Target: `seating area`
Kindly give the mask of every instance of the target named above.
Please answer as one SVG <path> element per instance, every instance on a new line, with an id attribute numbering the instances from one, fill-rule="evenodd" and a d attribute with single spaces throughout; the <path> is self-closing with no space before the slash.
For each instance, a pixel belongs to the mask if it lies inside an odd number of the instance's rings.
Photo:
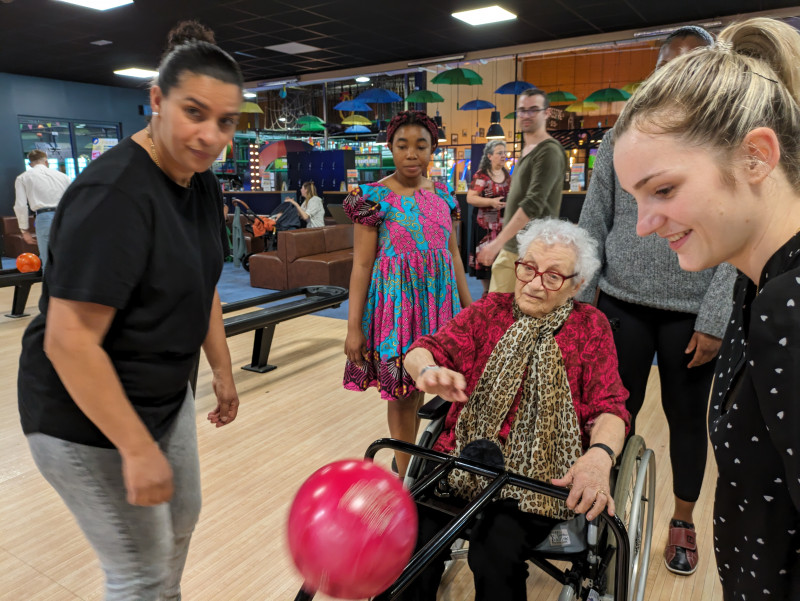
<path id="1" fill-rule="evenodd" d="M 26 242 L 22 237 L 16 217 L 12 216 L 4 216 L 2 220 L 3 256 L 10 257 L 16 257 L 21 254 L 27 252 L 33 253 L 38 255 L 38 248 L 36 243 L 30 244 Z M 34 217 L 31 215 L 29 229 L 35 236 Z"/>
<path id="2" fill-rule="evenodd" d="M 331 285 L 349 288 L 349 283 L 353 260 L 353 224 L 342 224 L 320 228 L 292 230 L 279 232 L 277 250 L 258 253 L 251 256 L 249 265 L 251 286 L 276 290 L 284 290 L 309 286 Z"/>

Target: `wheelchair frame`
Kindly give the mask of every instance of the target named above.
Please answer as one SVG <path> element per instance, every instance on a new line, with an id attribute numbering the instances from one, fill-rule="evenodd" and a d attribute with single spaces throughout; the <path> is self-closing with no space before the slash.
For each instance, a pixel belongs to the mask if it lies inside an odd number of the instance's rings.
<path id="1" fill-rule="evenodd" d="M 569 494 L 569 490 L 466 459 L 452 456 L 398 440 L 383 438 L 372 443 L 365 454 L 365 459 L 372 459 L 380 449 L 390 449 L 435 462 L 437 466 L 410 487 L 410 493 L 415 500 L 433 489 L 438 481 L 453 469 L 459 469 L 491 479 L 482 493 L 468 504 L 461 513 L 455 516 L 444 529 L 413 556 L 399 577 L 386 591 L 375 597 L 373 601 L 390 601 L 403 591 L 436 556 L 456 540 L 479 512 L 496 497 L 504 486 L 511 485 L 565 500 Z M 625 526 L 618 516 L 610 516 L 605 510 L 598 516 L 617 541 L 617 547 L 607 549 L 606 555 L 600 561 L 614 572 L 614 601 L 625 601 L 629 600 L 628 587 L 633 568 L 630 564 L 631 553 L 637 543 L 629 539 Z M 570 570 L 563 572 L 544 559 L 534 558 L 533 562 L 565 585 L 558 601 L 578 598 L 573 585 L 577 577 L 579 587 L 585 577 Z M 311 601 L 315 593 L 301 589 L 294 601 Z M 647 450 L 642 456 L 649 466 L 655 467 L 651 451 Z M 646 562 L 645 569 L 639 573 L 642 584 L 646 578 Z M 649 540 L 646 546 L 649 556 Z M 587 589 L 583 598 L 590 593 Z M 654 490 L 654 476 L 651 481 Z"/>

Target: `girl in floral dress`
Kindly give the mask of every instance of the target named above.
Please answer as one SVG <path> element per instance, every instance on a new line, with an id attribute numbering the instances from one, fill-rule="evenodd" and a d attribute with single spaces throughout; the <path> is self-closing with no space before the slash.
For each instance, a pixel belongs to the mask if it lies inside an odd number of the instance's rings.
<path id="1" fill-rule="evenodd" d="M 388 146 L 393 155 L 396 171 L 385 179 L 354 191 L 344 202 L 344 209 L 354 222 L 354 259 L 350 285 L 348 331 L 345 343 L 346 364 L 344 382 L 345 389 L 362 391 L 374 385 L 388 403 L 389 434 L 394 438 L 414 443 L 419 421 L 416 415 L 424 397 L 403 367 L 405 354 L 413 341 L 421 336 L 434 333 L 471 301 L 453 227 L 453 220 L 460 218 L 457 202 L 445 184 L 432 182 L 424 176 L 437 142 L 437 125 L 424 112 L 406 111 L 394 116 L 387 129 Z M 408 462 L 408 455 L 396 454 L 399 476 L 404 476 Z"/>

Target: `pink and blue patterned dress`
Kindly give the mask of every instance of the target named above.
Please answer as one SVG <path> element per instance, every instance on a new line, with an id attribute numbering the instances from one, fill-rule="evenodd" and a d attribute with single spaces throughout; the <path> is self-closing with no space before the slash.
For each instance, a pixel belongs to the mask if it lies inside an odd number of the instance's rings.
<path id="1" fill-rule="evenodd" d="M 362 391 L 375 385 L 385 400 L 401 399 L 417 389 L 403 366 L 405 355 L 414 340 L 424 335 L 433 334 L 459 311 L 460 304 L 452 258 L 448 245 L 452 230 L 452 220 L 459 218 L 458 203 L 444 184 L 434 183 L 434 190 L 417 190 L 413 196 L 401 196 L 379 182 L 361 187 L 361 195 L 351 194 L 343 203 L 345 212 L 355 223 L 378 228 L 378 247 L 362 320 L 362 327 L 367 343 L 368 359 L 362 368 L 348 361 L 345 369 L 344 387 L 349 390 Z"/>

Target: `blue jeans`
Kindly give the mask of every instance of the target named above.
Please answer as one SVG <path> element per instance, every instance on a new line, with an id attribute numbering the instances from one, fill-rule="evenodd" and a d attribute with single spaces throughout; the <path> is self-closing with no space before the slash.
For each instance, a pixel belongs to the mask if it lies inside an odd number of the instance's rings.
<path id="1" fill-rule="evenodd" d="M 28 435 L 28 442 L 38 469 L 63 499 L 97 554 L 106 577 L 106 601 L 177 601 L 181 599 L 180 582 L 192 533 L 200 513 L 201 497 L 194 400 L 189 388 L 184 403 L 171 427 L 158 443 L 173 469 L 174 493 L 170 502 L 150 507 L 133 506 L 128 503 L 122 475 L 121 456 L 117 450 L 93 447 L 69 442 L 39 433 Z"/>
<path id="2" fill-rule="evenodd" d="M 46 265 L 49 242 L 50 231 L 55 212 L 50 211 L 37 214 L 35 218 L 35 224 L 36 236 L 42 268 L 43 271 Z"/>

